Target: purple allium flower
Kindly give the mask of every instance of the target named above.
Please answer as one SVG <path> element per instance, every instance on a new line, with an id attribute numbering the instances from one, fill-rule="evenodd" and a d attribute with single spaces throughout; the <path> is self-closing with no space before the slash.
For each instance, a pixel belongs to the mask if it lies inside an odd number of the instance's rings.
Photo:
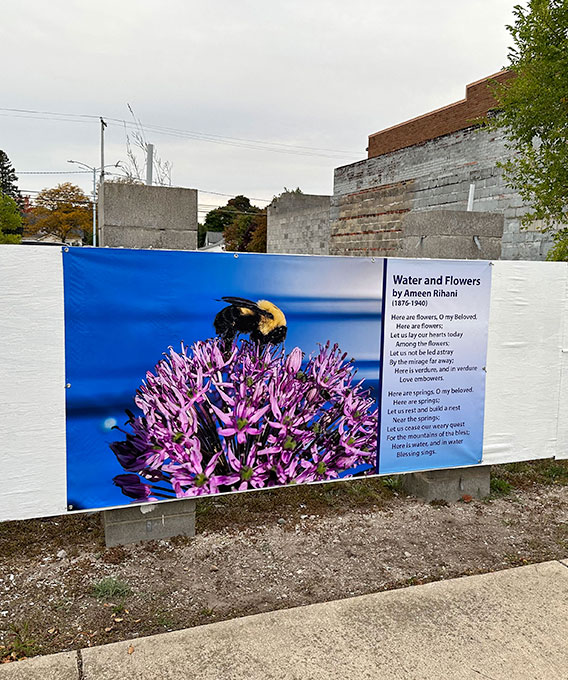
<path id="1" fill-rule="evenodd" d="M 120 487 L 123 494 L 137 501 L 157 500 L 151 496 L 151 488 L 147 485 L 143 484 L 142 480 L 136 474 L 119 474 L 113 480 L 114 484 Z"/>
<path id="2" fill-rule="evenodd" d="M 250 435 L 259 435 L 261 431 L 258 426 L 258 422 L 270 407 L 269 405 L 259 408 L 255 408 L 254 404 L 246 401 L 242 401 L 235 404 L 229 413 L 224 412 L 220 409 L 211 404 L 212 409 L 225 426 L 218 430 L 219 434 L 227 437 L 236 436 L 237 444 L 244 444 Z"/>
<path id="3" fill-rule="evenodd" d="M 137 391 L 134 401 L 143 415 L 130 415 L 125 440 L 110 445 L 118 461 L 129 474 L 118 475 L 114 480 L 124 493 L 137 500 L 191 496 L 337 478 L 352 468 L 365 464 L 373 466 L 376 454 L 378 415 L 375 403 L 361 382 L 355 383 L 355 367 L 337 347 L 328 342 L 304 362 L 303 352 L 297 346 L 288 355 L 271 345 L 261 348 L 251 342 L 234 343 L 228 356 L 218 338 L 197 342 L 189 349 L 182 345 L 180 353 L 170 349 Z"/>

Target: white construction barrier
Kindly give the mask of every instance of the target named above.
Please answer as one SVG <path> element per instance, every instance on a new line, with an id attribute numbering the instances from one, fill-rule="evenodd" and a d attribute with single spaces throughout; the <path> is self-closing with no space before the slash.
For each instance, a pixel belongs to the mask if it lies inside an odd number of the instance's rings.
<path id="1" fill-rule="evenodd" d="M 31 246 L 0 246 L 0 317 L 3 323 L 0 338 L 0 466 L 4 481 L 0 499 L 0 520 L 22 519 L 62 514 L 74 509 L 69 497 L 67 447 L 66 390 L 73 388 L 66 373 L 64 279 L 63 253 L 59 247 Z M 485 407 L 482 465 L 548 458 L 568 458 L 568 263 L 494 261 L 492 271 L 487 349 Z M 82 353 L 82 346 L 68 346 L 67 352 Z M 67 292 L 76 284 L 71 276 L 66 279 Z M 188 305 L 196 305 L 191 291 L 187 290 Z M 357 263 L 359 269 L 372 261 L 360 258 Z M 82 249 L 86 252 L 112 253 L 118 251 Z M 210 258 L 208 254 L 184 253 L 193 257 Z M 85 456 L 90 457 L 89 442 L 85 440 Z M 317 258 L 331 262 L 348 258 Z M 89 319 L 89 309 L 84 309 L 84 319 Z M 103 421 L 112 428 L 112 417 Z"/>

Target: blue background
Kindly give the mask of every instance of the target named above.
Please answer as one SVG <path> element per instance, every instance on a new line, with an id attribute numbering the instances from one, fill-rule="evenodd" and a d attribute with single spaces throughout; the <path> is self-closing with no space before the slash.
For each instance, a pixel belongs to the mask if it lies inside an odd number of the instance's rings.
<path id="1" fill-rule="evenodd" d="M 377 400 L 380 353 L 383 259 L 291 256 L 194 252 L 111 249 L 71 248 L 63 252 L 65 305 L 66 377 L 71 386 L 67 391 L 67 470 L 68 502 L 74 508 L 98 508 L 128 504 L 128 500 L 112 482 L 113 476 L 124 472 L 109 447 L 110 442 L 123 439 L 123 434 L 110 428 L 114 420 L 122 427 L 126 420 L 125 409 L 136 411 L 133 398 L 147 371 L 151 371 L 170 346 L 179 351 L 181 341 L 187 344 L 214 336 L 213 319 L 225 303 L 216 301 L 223 296 L 239 296 L 254 300 L 268 299 L 285 311 L 288 327 L 286 352 L 298 346 L 308 355 L 329 340 L 355 358 L 359 377 L 364 378 Z"/>

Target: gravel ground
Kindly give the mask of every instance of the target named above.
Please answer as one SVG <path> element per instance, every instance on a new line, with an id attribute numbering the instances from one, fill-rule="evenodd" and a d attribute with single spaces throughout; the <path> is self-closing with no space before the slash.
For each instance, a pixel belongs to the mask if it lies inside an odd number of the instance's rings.
<path id="1" fill-rule="evenodd" d="M 265 611 L 308 604 L 541 561 L 568 557 L 568 493 L 566 485 L 532 483 L 498 498 L 447 505 L 425 503 L 398 493 L 396 483 L 368 480 L 316 490 L 290 489 L 202 502 L 198 509 L 198 534 L 193 540 L 184 538 L 105 549 L 99 514 L 0 524 L 0 656 L 6 662 L 24 657 L 107 643 Z"/>

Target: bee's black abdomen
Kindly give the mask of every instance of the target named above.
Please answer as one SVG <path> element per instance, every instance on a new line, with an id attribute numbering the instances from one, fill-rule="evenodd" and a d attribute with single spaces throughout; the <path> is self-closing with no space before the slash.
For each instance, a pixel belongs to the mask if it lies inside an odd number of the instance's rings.
<path id="1" fill-rule="evenodd" d="M 252 332 L 257 324 L 258 315 L 254 314 L 248 314 L 244 315 L 239 308 L 231 305 L 222 309 L 216 316 L 214 322 L 214 326 L 216 333 L 224 340 L 225 349 L 229 350 L 237 333 L 243 333 L 248 334 Z"/>

